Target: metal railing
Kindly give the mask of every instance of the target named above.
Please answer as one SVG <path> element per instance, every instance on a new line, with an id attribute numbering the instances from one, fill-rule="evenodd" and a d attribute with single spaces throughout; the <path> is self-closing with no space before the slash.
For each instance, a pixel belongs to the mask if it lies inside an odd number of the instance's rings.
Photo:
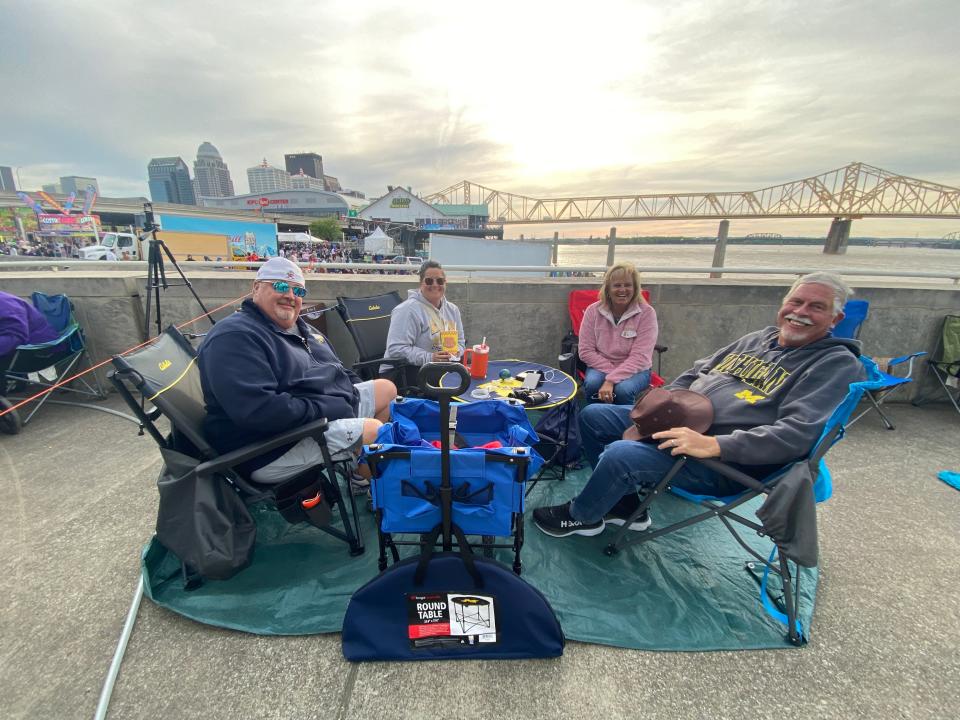
<path id="1" fill-rule="evenodd" d="M 636 266 L 643 275 L 663 274 L 674 275 L 772 275 L 799 276 L 823 270 L 823 268 L 769 267 L 650 266 Z M 33 259 L 0 261 L 0 271 L 39 269 L 99 269 L 147 271 L 148 263 L 144 261 L 113 261 L 37 258 Z M 542 273 L 548 278 L 567 279 L 568 273 L 604 273 L 607 268 L 601 265 L 565 266 L 510 266 L 506 265 L 488 266 L 446 264 L 443 268 L 449 272 L 466 273 L 469 278 L 475 273 L 517 273 Z M 929 271 L 893 270 L 865 268 L 846 268 L 831 270 L 846 277 L 881 277 L 934 280 L 948 280 L 960 285 L 960 270 L 949 269 Z M 313 265 L 328 270 L 342 270 L 360 271 L 381 270 L 397 272 L 417 272 L 421 266 L 412 264 L 374 263 L 325 263 Z M 218 269 L 255 270 L 260 263 L 242 262 L 230 262 L 180 261 L 180 267 L 185 271 L 200 269 Z M 308 263 L 299 263 L 303 268 Z"/>

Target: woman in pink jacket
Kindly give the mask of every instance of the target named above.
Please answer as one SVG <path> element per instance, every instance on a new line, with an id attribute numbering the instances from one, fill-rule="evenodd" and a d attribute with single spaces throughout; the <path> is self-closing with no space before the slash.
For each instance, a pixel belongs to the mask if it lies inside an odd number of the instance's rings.
<path id="1" fill-rule="evenodd" d="M 632 406 L 638 393 L 648 387 L 650 381 L 652 353 L 658 336 L 658 328 L 655 310 L 642 298 L 639 273 L 631 263 L 621 262 L 609 268 L 604 277 L 598 300 L 586 309 L 579 334 L 579 356 L 587 365 L 584 389 L 588 402 L 598 401 Z"/>

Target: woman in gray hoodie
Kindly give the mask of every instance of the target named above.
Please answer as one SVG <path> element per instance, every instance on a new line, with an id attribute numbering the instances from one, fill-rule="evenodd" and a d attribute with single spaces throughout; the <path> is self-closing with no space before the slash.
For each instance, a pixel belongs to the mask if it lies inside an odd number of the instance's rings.
<path id="1" fill-rule="evenodd" d="M 408 291 L 408 298 L 392 310 L 385 356 L 392 358 L 403 358 L 409 363 L 420 366 L 430 362 L 441 362 L 459 359 L 463 354 L 465 339 L 459 308 L 445 298 L 446 277 L 441 265 L 432 259 L 422 263 L 419 273 L 420 283 L 419 289 Z"/>

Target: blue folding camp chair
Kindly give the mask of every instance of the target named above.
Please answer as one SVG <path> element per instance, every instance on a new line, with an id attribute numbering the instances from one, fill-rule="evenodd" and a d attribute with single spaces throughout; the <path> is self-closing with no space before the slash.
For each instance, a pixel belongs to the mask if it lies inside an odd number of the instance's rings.
<path id="1" fill-rule="evenodd" d="M 913 381 L 914 360 L 927 354 L 926 352 L 917 352 L 912 354 L 890 359 L 884 363 L 884 369 L 879 371 L 882 382 L 878 387 L 865 389 L 864 394 L 870 405 L 846 424 L 848 428 L 868 413 L 875 410 L 879 415 L 888 430 L 895 430 L 894 426 L 881 407 L 886 400 L 896 391 Z M 844 306 L 844 318 L 832 331 L 833 337 L 858 339 L 862 326 L 868 315 L 869 301 L 860 299 L 851 299 Z M 900 371 L 905 362 L 905 371 Z"/>
<path id="2" fill-rule="evenodd" d="M 869 308 L 869 301 L 860 299 L 851 299 L 846 302 L 843 309 L 845 318 L 833 328 L 832 335 L 839 338 L 858 339 L 863 324 L 867 317 Z"/>
<path id="3" fill-rule="evenodd" d="M 520 552 L 523 541 L 524 492 L 527 479 L 537 472 L 544 460 L 531 447 L 539 440 L 521 405 L 499 400 L 489 400 L 469 403 L 451 403 L 447 437 L 450 447 L 449 475 L 452 497 L 452 522 L 463 534 L 483 536 L 484 554 L 490 555 L 493 548 L 512 548 L 514 552 L 513 572 L 521 573 Z M 377 521 L 381 571 L 387 567 L 386 548 L 390 548 L 395 563 L 399 560 L 398 545 L 419 545 L 420 541 L 401 541 L 394 537 L 399 534 L 427 535 L 442 523 L 442 450 L 433 443 L 441 444 L 441 407 L 436 401 L 411 398 L 398 398 L 391 407 L 392 422 L 381 426 L 376 443 L 365 447 L 364 456 L 372 471 L 371 493 Z M 511 544 L 495 544 L 494 538 L 512 536 Z"/>
<path id="4" fill-rule="evenodd" d="M 603 552 L 610 556 L 631 545 L 644 543 L 714 517 L 719 518 L 742 547 L 764 567 L 760 585 L 760 598 L 764 608 L 776 619 L 787 626 L 787 639 L 796 646 L 806 642 L 806 634 L 798 620 L 800 566 L 813 567 L 817 565 L 815 504 L 826 500 L 832 495 L 832 476 L 824 460 L 825 453 L 843 437 L 845 424 L 865 391 L 880 389 L 884 381 L 881 372 L 869 357 L 860 357 L 868 378 L 863 381 L 850 384 L 848 393 L 826 422 L 820 437 L 806 457 L 788 465 L 763 480 L 757 480 L 719 461 L 680 456 L 669 472 L 647 496 Z M 743 485 L 745 489 L 739 494 L 723 497 L 696 495 L 672 486 L 671 481 L 684 464 L 691 461 L 703 463 L 713 470 Z M 640 533 L 628 531 L 630 525 L 665 490 L 704 508 L 703 512 L 663 528 Z M 741 525 L 760 536 L 770 537 L 773 546 L 769 556 L 763 556 L 741 538 L 734 523 Z M 732 511 L 762 494 L 767 497 L 756 515 L 765 519 L 759 523 Z M 767 505 L 782 502 L 784 498 L 800 504 L 792 508 L 787 522 L 763 512 Z M 807 471 L 813 490 L 804 496 L 795 483 Z M 776 595 L 767 587 L 770 572 L 780 577 L 782 590 Z M 745 568 L 752 574 L 756 562 L 748 561 Z M 808 501 L 809 507 L 802 507 L 802 501 Z"/>
<path id="5" fill-rule="evenodd" d="M 57 389 L 100 399 L 105 398 L 105 393 L 94 371 L 90 382 L 85 376 L 78 376 L 69 383 L 61 385 L 75 373 L 81 360 L 85 360 L 90 368 L 93 364 L 86 347 L 84 333 L 75 318 L 72 304 L 67 296 L 62 294 L 50 296 L 40 292 L 34 292 L 31 296 L 32 303 L 44 316 L 49 324 L 58 334 L 57 338 L 46 343 L 22 345 L 17 348 L 6 374 L 6 387 L 11 388 L 21 397 L 9 396 L 11 401 L 20 401 L 42 390 L 60 385 Z M 53 393 L 48 392 L 38 398 L 34 407 L 22 420 L 22 425 L 26 425 Z"/>
<path id="6" fill-rule="evenodd" d="M 851 426 L 865 415 L 876 410 L 888 431 L 896 428 L 882 408 L 883 403 L 895 392 L 913 381 L 914 363 L 915 359 L 928 355 L 924 350 L 912 354 L 891 359 L 885 362 L 883 371 L 878 369 L 879 378 L 875 386 L 865 389 L 864 396 L 870 404 L 867 408 L 847 422 L 847 427 Z M 906 362 L 906 366 L 901 376 L 896 374 Z"/>

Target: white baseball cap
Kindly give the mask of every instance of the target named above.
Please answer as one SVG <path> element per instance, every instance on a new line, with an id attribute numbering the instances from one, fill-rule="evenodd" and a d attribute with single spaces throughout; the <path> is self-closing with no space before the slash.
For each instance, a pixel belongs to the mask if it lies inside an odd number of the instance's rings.
<path id="1" fill-rule="evenodd" d="M 267 281 L 282 280 L 296 283 L 302 286 L 305 286 L 304 276 L 299 266 L 285 258 L 279 257 L 273 257 L 264 263 L 257 272 L 256 281 Z"/>

